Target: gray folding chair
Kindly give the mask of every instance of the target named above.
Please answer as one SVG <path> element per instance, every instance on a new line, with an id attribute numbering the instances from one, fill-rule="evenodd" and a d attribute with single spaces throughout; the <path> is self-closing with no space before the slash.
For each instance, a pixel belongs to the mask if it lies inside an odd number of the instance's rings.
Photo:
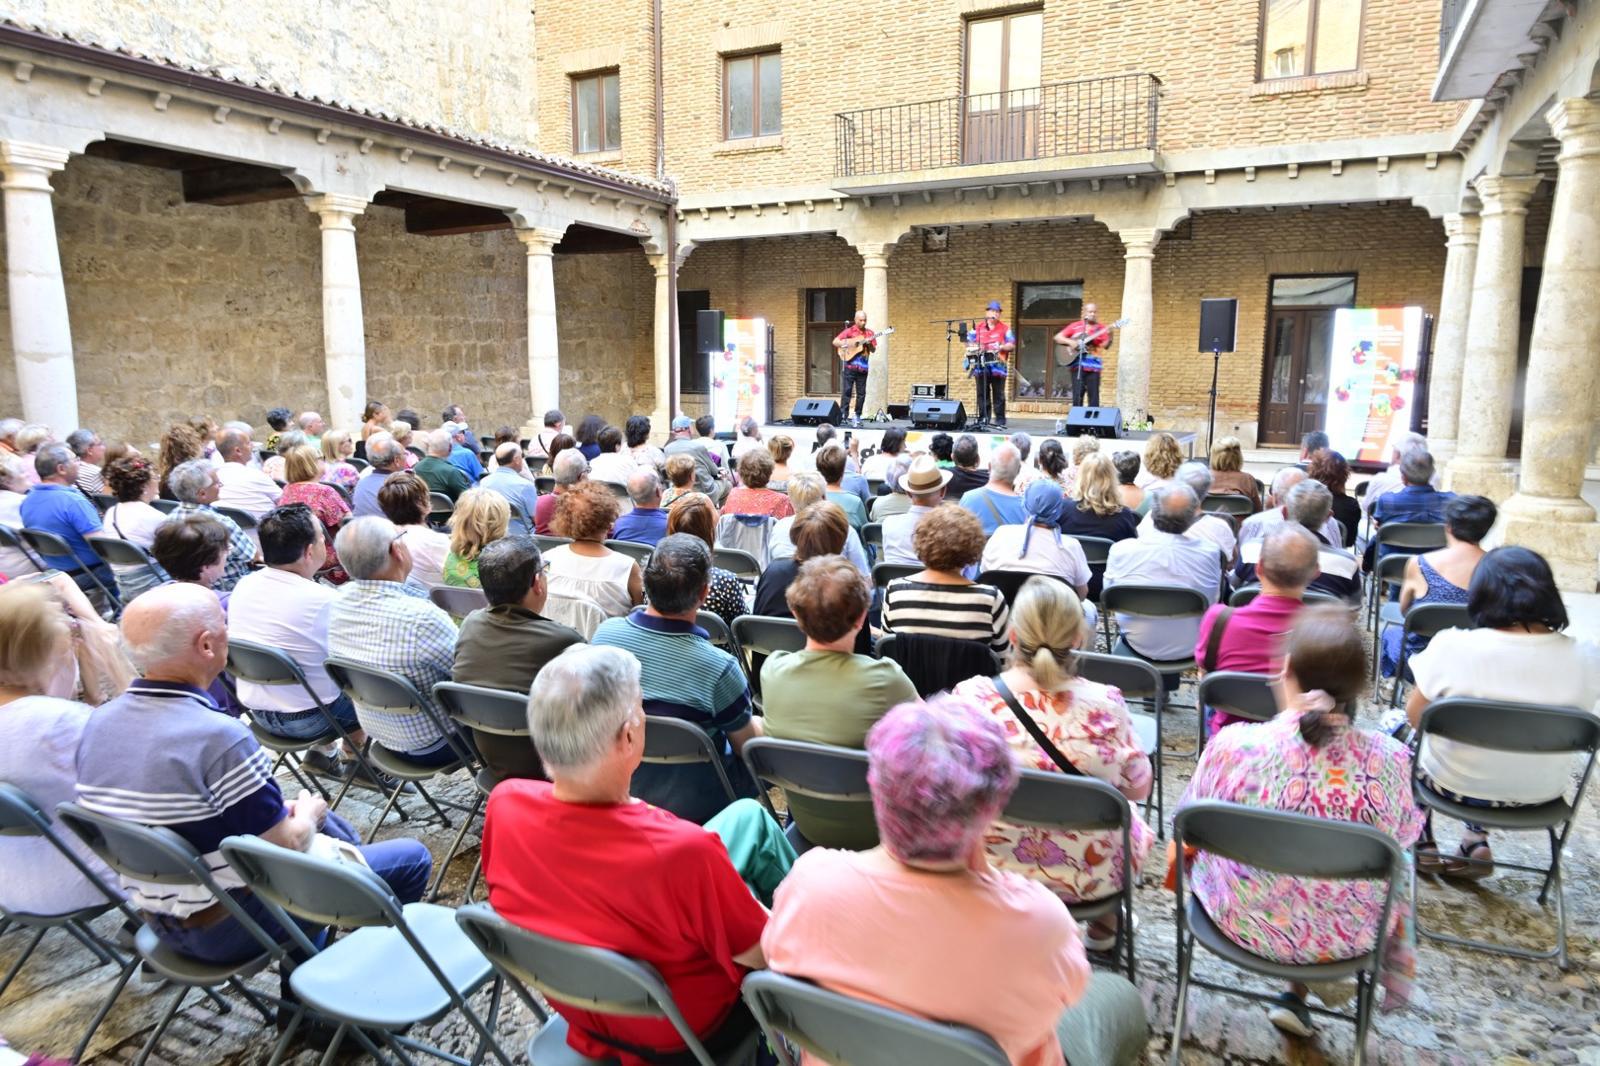
<path id="1" fill-rule="evenodd" d="M 89 545 L 106 564 L 111 567 L 119 599 L 125 605 L 141 594 L 165 580 L 165 573 L 143 547 L 130 541 L 110 536 L 90 534 L 85 537 Z"/>
<path id="2" fill-rule="evenodd" d="M 1203 749 L 1206 740 L 1208 711 L 1218 710 L 1257 722 L 1265 722 L 1275 717 L 1279 710 L 1275 693 L 1272 688 L 1273 679 L 1269 675 L 1237 671 L 1214 671 L 1203 676 L 1200 680 L 1197 693 L 1197 702 L 1199 710 L 1199 725 L 1197 753 Z"/>
<path id="3" fill-rule="evenodd" d="M 1413 635 L 1430 639 L 1445 629 L 1456 628 L 1469 629 L 1475 627 L 1465 604 L 1423 603 L 1414 605 L 1403 615 L 1399 658 L 1389 701 L 1390 708 L 1400 706 L 1400 691 L 1405 685 L 1409 642 Z"/>
<path id="4" fill-rule="evenodd" d="M 33 554 L 39 557 L 41 570 L 45 569 L 49 557 L 63 557 L 72 559 L 75 565 L 63 572 L 76 579 L 80 574 L 88 577 L 95 587 L 101 593 L 112 610 L 120 609 L 121 602 L 114 589 L 108 587 L 92 567 L 84 565 L 66 541 L 56 534 L 48 531 L 29 528 L 17 530 L 17 535 Z"/>
<path id="5" fill-rule="evenodd" d="M 1395 549 L 1403 557 L 1446 547 L 1445 529 L 1442 523 L 1389 522 L 1379 525 L 1372 539 L 1375 578 L 1370 588 L 1369 615 L 1375 615 L 1377 606 L 1382 600 L 1389 585 L 1398 586 L 1403 576 L 1403 563 L 1393 571 L 1392 576 L 1382 570 L 1383 563 L 1395 556 L 1396 551 L 1384 552 L 1384 548 Z"/>
<path id="6" fill-rule="evenodd" d="M 608 539 L 603 542 L 608 548 L 633 558 L 642 568 L 646 565 L 654 549 L 652 545 L 624 540 Z"/>
<path id="7" fill-rule="evenodd" d="M 453 682 L 438 682 L 433 689 L 435 699 L 451 720 L 473 732 L 525 739 L 531 750 L 532 742 L 527 722 L 528 693 L 498 689 Z M 480 806 L 499 781 L 486 762 L 474 776 Z M 469 903 L 481 872 L 481 856 L 464 889 L 463 899 Z M 447 868 L 459 849 L 466 830 L 465 824 L 453 844 L 442 866 Z"/>
<path id="8" fill-rule="evenodd" d="M 1136 980 L 1133 917 L 1133 894 L 1136 878 L 1132 863 L 1131 835 L 1132 811 L 1126 797 L 1108 783 L 1088 776 L 1072 776 L 1059 772 L 1022 769 L 1016 789 L 999 818 L 1012 824 L 1066 832 L 1120 832 L 1123 862 L 1121 890 L 1103 899 L 1068 905 L 1074 919 L 1081 922 L 1093 921 L 1114 913 L 1119 915 L 1118 934 L 1111 953 L 1113 958 L 1124 958 L 1129 981 Z"/>
<path id="9" fill-rule="evenodd" d="M 253 836 L 229 836 L 220 843 L 221 855 L 311 957 L 294 968 L 288 983 L 299 1002 L 273 1053 L 272 1064 L 279 1061 L 308 1009 L 339 1024 L 323 1060 L 330 1063 L 346 1035 L 353 1034 L 368 1052 L 382 1059 L 365 1032 L 373 1032 L 405 1062 L 404 1049 L 416 1050 L 465 1066 L 469 1060 L 399 1035 L 412 1026 L 433 1024 L 454 1011 L 464 1016 L 480 1038 L 470 1066 L 478 1064 L 487 1050 L 505 1066 L 511 1062 L 492 1034 L 500 1006 L 501 983 L 487 960 L 458 929 L 452 909 L 427 903 L 401 904 L 390 889 L 371 869 L 281 848 Z M 356 929 L 318 951 L 294 920 Z M 493 984 L 487 1023 L 466 1000 L 491 980 Z"/>
<path id="10" fill-rule="evenodd" d="M 864 751 L 823 744 L 758 736 L 746 742 L 741 753 L 744 763 L 760 786 L 760 800 L 777 819 L 778 813 L 772 805 L 767 789 L 775 786 L 788 795 L 826 802 L 830 815 L 859 818 L 863 824 L 873 824 L 874 816 L 867 780 L 868 757 Z M 798 854 L 813 846 L 840 847 L 840 843 L 825 839 L 814 840 L 804 835 L 791 806 L 786 834 Z"/>
<path id="11" fill-rule="evenodd" d="M 697 612 L 696 625 L 706 632 L 710 643 L 730 653 L 743 662 L 729 624 L 718 614 L 702 609 Z"/>
<path id="12" fill-rule="evenodd" d="M 992 586 L 1000 590 L 1009 608 L 1013 606 L 1021 588 L 1029 578 L 1037 577 L 1047 580 L 1052 580 L 1070 588 L 1071 584 L 1058 574 L 1044 574 L 1028 571 L 996 569 L 983 571 L 977 578 L 977 583 Z"/>
<path id="13" fill-rule="evenodd" d="M 463 619 L 473 612 L 489 606 L 486 595 L 481 588 L 450 586 L 432 586 L 429 590 L 429 599 L 437 606 L 457 620 Z"/>
<path id="14" fill-rule="evenodd" d="M 163 498 L 157 498 L 150 501 L 152 507 L 164 513 L 170 514 L 176 511 L 179 505 L 179 501 Z"/>
<path id="15" fill-rule="evenodd" d="M 252 719 L 249 724 L 253 734 L 262 746 L 278 754 L 301 784 L 305 784 L 297 768 L 285 756 L 303 751 L 310 746 L 340 741 L 345 749 L 351 752 L 370 781 L 379 781 L 376 770 L 368 760 L 364 747 L 357 744 L 312 689 L 299 665 L 280 649 L 238 638 L 231 638 L 228 647 L 227 671 L 237 681 L 245 681 L 264 686 L 297 686 L 323 717 L 326 728 L 321 735 L 303 740 L 278 736 Z M 356 779 L 353 775 L 344 782 L 337 795 L 330 799 L 330 808 L 335 811 Z M 402 807 L 397 809 L 403 821 L 409 817 Z M 328 798 L 325 790 L 316 784 L 315 788 Z"/>
<path id="16" fill-rule="evenodd" d="M 1172 620 L 1193 618 L 1197 621 L 1211 605 L 1205 595 L 1194 589 L 1185 587 L 1135 584 L 1120 584 L 1102 589 L 1100 604 L 1102 620 L 1107 647 L 1116 653 L 1111 636 L 1112 616 L 1119 613 L 1135 617 Z M 1180 659 L 1163 661 L 1149 660 L 1162 675 L 1180 675 L 1197 664 L 1191 655 Z M 1123 639 L 1119 642 L 1132 652 L 1132 646 Z"/>
<path id="17" fill-rule="evenodd" d="M 551 535 L 535 534 L 534 539 L 536 544 L 542 553 L 559 546 L 573 543 L 571 538 Z"/>
<path id="18" fill-rule="evenodd" d="M 1237 494 L 1207 494 L 1202 501 L 1202 510 L 1211 513 L 1222 513 L 1239 518 L 1251 515 L 1255 509 L 1249 497 Z"/>
<path id="19" fill-rule="evenodd" d="M 1454 697 L 1432 702 L 1423 712 L 1416 735 L 1419 747 L 1430 736 L 1500 753 L 1583 756 L 1583 768 L 1571 801 L 1559 798 L 1535 806 L 1497 807 L 1470 806 L 1445 797 L 1423 780 L 1417 758 L 1412 761 L 1412 794 L 1418 805 L 1430 812 L 1504 831 L 1546 831 L 1552 856 L 1549 867 L 1523 865 L 1497 858 L 1491 861 L 1495 867 L 1545 875 L 1537 901 L 1542 908 L 1553 887 L 1557 921 L 1557 946 L 1545 953 L 1428 930 L 1417 913 L 1417 931 L 1433 940 L 1521 958 L 1537 960 L 1555 958 L 1562 969 L 1567 969 L 1567 923 L 1561 867 L 1563 851 L 1594 767 L 1600 743 L 1600 721 L 1587 709 L 1544 706 Z M 1463 855 L 1458 860 L 1474 865 L 1486 862 Z"/>
<path id="20" fill-rule="evenodd" d="M 731 804 L 739 798 L 709 734 L 694 723 L 667 716 L 647 715 L 642 763 L 673 765 L 710 763 Z"/>
<path id="21" fill-rule="evenodd" d="M 882 522 L 869 522 L 863 526 L 860 532 L 860 537 L 864 545 L 875 551 L 881 550 L 883 542 Z"/>
<path id="22" fill-rule="evenodd" d="M 1372 575 L 1367 606 L 1367 625 L 1374 629 L 1374 664 L 1376 665 L 1376 648 L 1380 632 L 1388 626 L 1401 624 L 1402 618 L 1397 600 L 1385 598 L 1387 590 L 1392 587 L 1397 590 L 1404 580 L 1404 572 L 1413 555 L 1407 554 L 1393 554 L 1377 561 Z"/>
<path id="23" fill-rule="evenodd" d="M 758 581 L 762 572 L 760 561 L 750 552 L 735 548 L 715 547 L 712 551 L 712 566 L 731 571 L 740 581 L 754 583 Z"/>
<path id="24" fill-rule="evenodd" d="M 740 615 L 734 619 L 731 629 L 732 639 L 741 665 L 751 685 L 754 700 L 759 709 L 761 702 L 758 667 L 755 662 L 755 656 L 768 656 L 778 651 L 799 651 L 804 649 L 807 640 L 794 619 L 770 616 Z"/>
<path id="25" fill-rule="evenodd" d="M 235 963 L 214 963 L 184 955 L 162 941 L 151 926 L 144 925 L 135 936 L 135 949 L 145 965 L 180 988 L 134 1060 L 134 1066 L 143 1066 L 179 1010 L 190 989 L 199 988 L 226 1014 L 232 1010 L 216 991 L 227 986 L 241 995 L 269 1026 L 276 1020 L 273 1011 L 240 980 L 254 975 L 285 956 L 284 947 L 274 942 L 229 893 L 218 886 L 204 859 L 190 843 L 168 828 L 150 827 L 92 812 L 70 802 L 57 806 L 57 818 L 85 842 L 104 863 L 124 878 L 148 884 L 205 888 L 260 947 L 259 953 Z"/>
<path id="26" fill-rule="evenodd" d="M 429 491 L 430 510 L 426 517 L 426 524 L 431 528 L 442 531 L 447 529 L 454 510 L 454 502 L 447 495 L 433 491 Z"/>
<path id="27" fill-rule="evenodd" d="M 213 504 L 211 509 L 231 520 L 243 530 L 248 533 L 256 529 L 259 525 L 258 519 L 253 515 L 241 509 L 227 506 L 222 506 Z"/>
<path id="28" fill-rule="evenodd" d="M 18 550 L 38 572 L 42 572 L 50 568 L 32 550 L 20 537 L 18 529 L 5 525 L 0 525 L 0 548 L 6 548 Z M 21 574 L 13 574 L 13 578 Z"/>
<path id="29" fill-rule="evenodd" d="M 1236 984 L 1213 984 L 1190 975 L 1197 944 L 1240 969 L 1285 982 L 1336 981 L 1356 977 L 1358 993 L 1355 1016 L 1316 1007 L 1307 1008 L 1320 1015 L 1354 1021 L 1356 1028 L 1355 1066 L 1363 1063 L 1377 976 L 1382 969 L 1388 926 L 1407 869 L 1403 851 L 1391 837 L 1369 825 L 1209 801 L 1187 806 L 1174 817 L 1174 845 L 1181 856 L 1185 845 L 1261 870 L 1289 876 L 1323 880 L 1363 880 L 1386 882 L 1383 910 L 1370 950 L 1348 959 L 1305 965 L 1276 963 L 1235 944 L 1213 922 L 1195 896 L 1185 897 L 1184 863 L 1175 863 L 1178 982 L 1170 1064 L 1180 1066 L 1189 986 L 1194 986 L 1272 1003 L 1274 996 L 1242 989 Z"/>
<path id="30" fill-rule="evenodd" d="M 454 916 L 468 938 L 539 1018 L 547 1017 L 528 989 L 537 989 L 547 1000 L 606 1015 L 661 1019 L 671 1024 L 699 1066 L 731 1066 L 753 1060 L 759 1035 L 754 1029 L 730 1050 L 714 1056 L 685 1020 L 659 973 L 646 963 L 603 948 L 574 944 L 517 927 L 496 914 L 486 902 L 461 908 Z M 584 1058 L 567 1045 L 568 1024 L 558 1016 L 546 1019 L 527 1047 L 527 1060 L 534 1066 L 615 1062 Z"/>
<path id="31" fill-rule="evenodd" d="M 1166 693 L 1162 677 L 1155 667 L 1146 661 L 1125 656 L 1080 651 L 1074 658 L 1074 666 L 1079 676 L 1091 681 L 1117 688 L 1126 700 L 1135 700 L 1150 707 L 1149 722 L 1141 721 L 1145 715 L 1131 715 L 1135 729 L 1148 725 L 1154 731 L 1154 740 L 1149 753 L 1154 777 L 1153 801 L 1157 836 L 1164 836 L 1164 716 Z M 1147 799 L 1144 805 L 1147 818 L 1151 809 L 1151 799 Z"/>
<path id="32" fill-rule="evenodd" d="M 1012 1060 L 990 1036 L 969 1027 L 925 1019 L 828 990 L 809 982 L 764 969 L 747 974 L 742 985 L 743 998 L 784 1066 L 798 1066 L 798 1060 L 785 1044 L 785 1040 L 825 1062 L 867 1066 L 1006 1066 Z"/>
<path id="33" fill-rule="evenodd" d="M 109 995 L 104 999 L 69 1059 L 80 1062 L 90 1041 L 139 964 L 137 956 L 126 958 L 88 924 L 108 912 L 119 911 L 130 924 L 137 926 L 141 920 L 111 887 L 59 836 L 47 815 L 26 793 L 11 784 L 0 782 L 0 837 L 44 839 L 103 897 L 96 903 L 68 911 L 48 914 L 16 911 L 0 906 L 0 927 L 14 925 L 35 930 L 23 952 L 0 981 L 0 998 L 51 929 L 63 929 L 100 961 L 118 967 L 118 977 Z"/>
<path id="34" fill-rule="evenodd" d="M 1349 607 L 1355 609 L 1351 602 L 1318 590 L 1306 589 L 1301 598 L 1306 605 L 1332 605 Z M 1243 607 L 1251 602 L 1261 594 L 1260 584 L 1250 584 L 1235 590 L 1228 599 L 1228 605 L 1234 608 Z"/>
<path id="35" fill-rule="evenodd" d="M 359 472 L 362 472 L 368 469 L 370 465 L 367 460 L 357 457 L 352 456 L 345 461 Z"/>
<path id="36" fill-rule="evenodd" d="M 872 577 L 875 586 L 880 589 L 886 589 L 890 581 L 920 573 L 924 568 L 921 563 L 909 564 L 879 562 L 872 567 Z"/>

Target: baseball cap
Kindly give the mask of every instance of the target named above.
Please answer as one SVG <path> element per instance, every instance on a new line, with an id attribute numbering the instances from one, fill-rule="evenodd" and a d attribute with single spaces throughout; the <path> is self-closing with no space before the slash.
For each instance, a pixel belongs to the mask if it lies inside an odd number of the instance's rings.
<path id="1" fill-rule="evenodd" d="M 997 300 L 990 300 L 987 305 L 987 309 L 997 311 L 1002 310 L 1002 304 Z"/>
<path id="2" fill-rule="evenodd" d="M 688 417 L 683 415 L 679 415 L 672 420 L 670 428 L 674 431 L 685 430 L 693 428 L 693 420 Z"/>

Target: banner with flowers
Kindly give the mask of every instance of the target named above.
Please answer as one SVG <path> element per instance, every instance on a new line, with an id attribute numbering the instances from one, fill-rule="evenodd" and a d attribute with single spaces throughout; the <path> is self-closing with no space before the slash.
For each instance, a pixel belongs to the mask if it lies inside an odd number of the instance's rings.
<path id="1" fill-rule="evenodd" d="M 710 354 L 710 410 L 720 430 L 733 430 L 739 420 L 748 415 L 764 425 L 769 419 L 768 362 L 768 326 L 764 319 L 730 319 L 725 320 L 724 350 Z"/>
<path id="2" fill-rule="evenodd" d="M 1352 462 L 1388 463 L 1393 441 L 1411 429 L 1415 383 L 1423 331 L 1423 310 L 1419 307 L 1345 308 L 1335 311 L 1330 358 L 1329 392 L 1325 425 L 1331 447 Z"/>

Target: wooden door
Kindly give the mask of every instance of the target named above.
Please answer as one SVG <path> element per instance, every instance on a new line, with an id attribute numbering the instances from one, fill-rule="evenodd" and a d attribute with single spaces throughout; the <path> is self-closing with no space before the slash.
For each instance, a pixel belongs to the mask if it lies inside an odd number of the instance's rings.
<path id="1" fill-rule="evenodd" d="M 1306 432 L 1323 429 L 1327 400 L 1334 308 L 1276 308 L 1272 310 L 1268 333 L 1259 440 L 1264 445 L 1296 445 Z"/>

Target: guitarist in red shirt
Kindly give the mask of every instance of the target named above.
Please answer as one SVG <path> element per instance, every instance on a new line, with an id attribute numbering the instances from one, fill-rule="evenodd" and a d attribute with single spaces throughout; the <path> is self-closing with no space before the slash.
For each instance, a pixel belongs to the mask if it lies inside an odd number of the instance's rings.
<path id="1" fill-rule="evenodd" d="M 867 327 L 867 316 L 865 310 L 857 310 L 852 324 L 839 333 L 832 342 L 843 363 L 841 370 L 841 417 L 849 417 L 852 394 L 854 395 L 854 414 L 851 422 L 859 424 L 864 403 L 870 357 L 877 349 L 876 333 Z"/>
<path id="2" fill-rule="evenodd" d="M 1092 407 L 1100 407 L 1100 385 L 1103 368 L 1102 356 L 1110 349 L 1114 339 L 1110 328 L 1098 321 L 1097 304 L 1088 303 L 1083 306 L 1082 317 L 1060 330 L 1053 340 L 1071 350 L 1065 353 L 1058 350 L 1057 363 L 1058 372 L 1063 369 L 1073 373 L 1073 406 L 1083 406 L 1086 394 Z"/>

